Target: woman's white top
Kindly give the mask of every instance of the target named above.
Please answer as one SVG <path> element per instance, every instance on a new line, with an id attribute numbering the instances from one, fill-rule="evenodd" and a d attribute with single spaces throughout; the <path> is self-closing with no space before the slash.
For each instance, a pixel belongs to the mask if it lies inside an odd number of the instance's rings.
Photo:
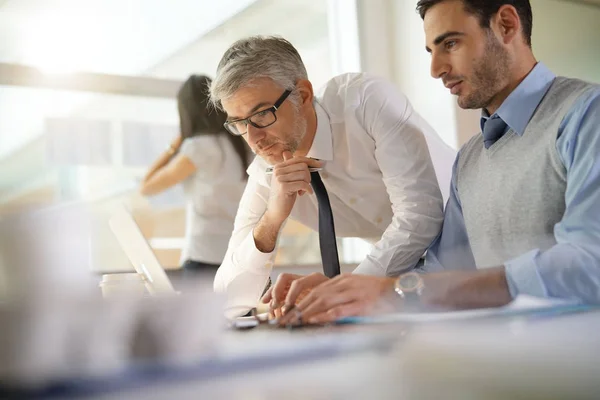
<path id="1" fill-rule="evenodd" d="M 180 149 L 180 154 L 186 156 L 196 166 L 196 171 L 182 182 L 186 200 L 186 225 L 185 244 L 181 257 L 182 262 L 189 259 L 200 262 L 216 264 L 221 264 L 225 255 L 232 231 L 236 213 L 246 182 L 245 178 L 246 174 L 242 167 L 242 162 L 230 141 L 225 135 L 202 135 L 185 139 Z"/>

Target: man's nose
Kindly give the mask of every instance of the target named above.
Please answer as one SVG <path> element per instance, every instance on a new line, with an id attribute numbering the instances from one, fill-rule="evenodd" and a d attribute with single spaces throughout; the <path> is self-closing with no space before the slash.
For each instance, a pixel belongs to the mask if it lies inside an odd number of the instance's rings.
<path id="1" fill-rule="evenodd" d="M 250 124 L 248 124 L 247 127 L 246 138 L 248 142 L 251 147 L 255 147 L 260 140 L 264 137 L 264 133 L 262 129 L 261 128 L 257 128 Z"/>

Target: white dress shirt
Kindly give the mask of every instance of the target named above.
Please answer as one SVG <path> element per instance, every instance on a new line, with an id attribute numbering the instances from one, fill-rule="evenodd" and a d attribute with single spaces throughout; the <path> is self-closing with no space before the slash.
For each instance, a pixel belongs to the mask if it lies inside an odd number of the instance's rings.
<path id="1" fill-rule="evenodd" d="M 223 135 L 200 135 L 185 139 L 180 149 L 179 153 L 186 156 L 196 167 L 196 171 L 182 182 L 186 200 L 186 223 L 185 244 L 182 250 L 180 262 L 188 260 L 218 265 L 222 263 L 224 259 L 233 227 L 236 211 L 246 183 L 241 160 L 227 136 Z"/>
<path id="2" fill-rule="evenodd" d="M 448 191 L 455 153 L 412 108 L 407 98 L 391 83 L 385 80 L 364 74 L 344 74 L 331 79 L 315 97 L 314 103 L 317 117 L 317 130 L 307 157 L 324 160 L 324 167 L 321 176 L 330 198 L 337 237 L 360 237 L 373 243 L 373 250 L 354 272 L 380 276 L 392 276 L 413 268 L 428 246 L 439 233 L 443 219 L 443 202 L 440 186 Z M 227 293 L 228 300 L 227 315 L 240 314 L 255 306 L 264 289 L 272 268 L 275 252 L 263 253 L 256 248 L 252 230 L 265 212 L 270 189 L 270 176 L 264 173 L 269 164 L 257 156 L 248 169 L 249 179 L 240 203 L 227 253 L 215 277 L 214 285 L 215 291 Z M 290 217 L 318 232 L 318 208 L 316 196 L 307 194 L 297 198 Z M 434 171 L 430 153 L 439 160 Z"/>

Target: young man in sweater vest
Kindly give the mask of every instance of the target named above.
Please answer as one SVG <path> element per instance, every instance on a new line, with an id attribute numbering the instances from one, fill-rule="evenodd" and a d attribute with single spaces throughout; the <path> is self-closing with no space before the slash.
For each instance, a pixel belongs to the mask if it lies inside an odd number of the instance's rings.
<path id="1" fill-rule="evenodd" d="M 435 306 L 458 309 L 503 306 L 520 294 L 540 297 L 565 299 L 594 304 L 600 304 L 600 86 L 574 79 L 558 77 L 534 57 L 531 46 L 532 12 L 529 0 L 419 0 L 417 9 L 424 21 L 427 51 L 431 53 L 431 75 L 442 82 L 457 97 L 459 106 L 466 109 L 482 109 L 481 132 L 464 145 L 457 157 L 442 231 L 427 252 L 424 266 L 397 278 L 385 278 L 350 275 L 341 276 L 321 284 L 299 301 L 296 296 L 308 288 L 298 285 L 285 292 L 287 305 L 295 304 L 296 312 L 287 314 L 280 322 L 288 323 L 293 319 L 311 323 L 330 321 L 342 317 L 372 313 L 384 298 L 391 297 L 391 303 L 405 308 Z"/>

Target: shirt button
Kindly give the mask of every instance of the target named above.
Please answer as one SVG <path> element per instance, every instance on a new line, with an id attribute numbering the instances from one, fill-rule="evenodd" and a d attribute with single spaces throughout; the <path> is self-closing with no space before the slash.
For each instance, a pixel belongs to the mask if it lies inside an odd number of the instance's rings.
<path id="1" fill-rule="evenodd" d="M 351 205 L 355 204 L 357 200 L 355 199 L 357 198 L 352 197 L 349 201 Z"/>
<path id="2" fill-rule="evenodd" d="M 327 175 L 329 174 L 325 172 L 321 172 L 320 175 L 323 179 L 327 179 L 329 175 Z"/>
<path id="3" fill-rule="evenodd" d="M 379 216 L 376 220 L 377 225 L 378 224 L 382 223 L 383 219 L 380 217 Z"/>

